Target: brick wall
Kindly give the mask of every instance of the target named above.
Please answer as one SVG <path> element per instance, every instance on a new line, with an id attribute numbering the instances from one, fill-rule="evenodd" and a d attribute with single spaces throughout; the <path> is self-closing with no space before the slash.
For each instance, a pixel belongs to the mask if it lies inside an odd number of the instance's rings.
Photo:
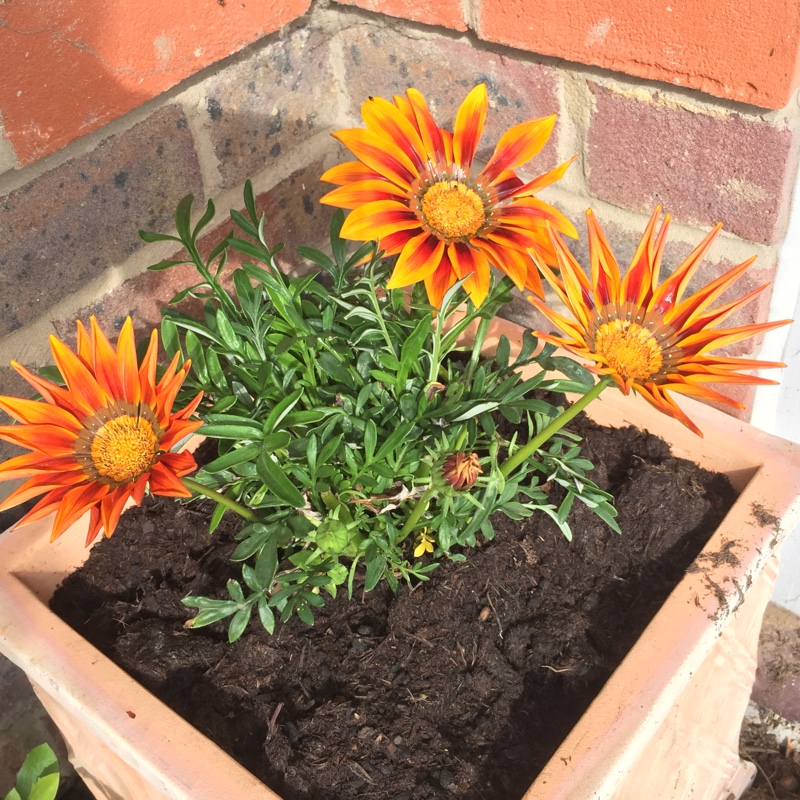
<path id="1" fill-rule="evenodd" d="M 771 24 L 763 14 L 749 22 L 755 44 L 726 65 L 709 54 L 714 47 L 732 53 L 741 31 L 727 24 L 709 42 L 704 63 L 691 65 L 690 21 L 705 4 L 687 0 L 638 21 L 649 50 L 647 71 L 620 54 L 635 43 L 636 3 L 580 1 L 518 3 L 489 0 L 465 5 L 458 0 L 353 0 L 353 4 L 263 0 L 207 2 L 179 0 L 137 12 L 106 0 L 22 3 L 10 0 L 0 5 L 0 48 L 13 55 L 0 95 L 0 394 L 24 393 L 27 387 L 6 364 L 14 357 L 34 367 L 48 361 L 47 334 L 72 335 L 75 317 L 95 313 L 112 330 L 130 313 L 141 330 L 158 323 L 160 306 L 186 278 L 180 273 L 147 273 L 146 265 L 172 254 L 168 245 L 141 245 L 136 228 L 168 229 L 176 200 L 192 191 L 201 203 L 212 196 L 221 210 L 239 206 L 244 178 L 253 177 L 274 241 L 284 241 L 286 269 L 302 266 L 292 247 L 298 243 L 325 244 L 331 210 L 319 205 L 321 171 L 344 157 L 330 131 L 360 124 L 359 106 L 368 95 L 390 96 L 412 85 L 424 92 L 441 123 L 451 123 L 458 104 L 477 81 L 488 84 L 491 108 L 484 142 L 486 151 L 504 128 L 527 118 L 557 112 L 560 117 L 551 142 L 529 168 L 536 174 L 577 153 L 581 156 L 564 181 L 543 195 L 567 213 L 581 229 L 585 207 L 594 206 L 623 262 L 629 258 L 653 206 L 662 202 L 676 220 L 666 262 L 674 266 L 718 219 L 726 226 L 705 267 L 707 277 L 753 254 L 759 255 L 750 283 L 767 281 L 775 274 L 777 250 L 785 234 L 798 150 L 798 106 L 788 101 L 795 82 L 796 4 L 775 2 Z M 765 318 L 769 298 L 763 295 L 739 322 Z M 728 97 L 760 102 L 757 108 L 674 86 L 678 83 Z M 547 57 L 563 56 L 628 72 L 614 72 Z M 562 25 L 558 36 L 541 21 L 552 21 L 557 7 Z M 521 301 L 511 311 L 525 321 L 531 307 Z M 762 66 L 781 63 L 765 78 Z M 0 444 L 0 458 L 10 456 L 11 448 Z M 668 82 L 642 81 L 641 74 Z"/>

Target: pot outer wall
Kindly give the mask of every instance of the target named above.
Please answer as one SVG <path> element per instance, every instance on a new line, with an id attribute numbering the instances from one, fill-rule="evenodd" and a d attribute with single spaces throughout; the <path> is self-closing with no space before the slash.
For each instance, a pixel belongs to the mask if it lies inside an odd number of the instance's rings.
<path id="1" fill-rule="evenodd" d="M 591 408 L 591 416 L 603 425 L 637 425 L 669 441 L 674 454 L 727 474 L 740 495 L 728 515 L 617 670 L 525 795 L 523 800 L 737 800 L 754 774 L 738 757 L 738 736 L 755 675 L 757 645 L 762 617 L 774 584 L 781 538 L 800 522 L 800 448 L 691 400 L 681 403 L 705 434 L 704 440 L 640 400 L 609 389 Z M 47 602 L 58 583 L 89 557 L 84 544 L 87 519 L 50 544 L 48 520 L 0 535 L 0 562 L 7 567 L 0 577 L 0 652 L 26 671 L 32 685 L 67 741 L 72 763 L 96 797 L 106 800 L 217 800 L 222 796 L 246 800 L 281 800 L 278 796 L 123 672 L 48 610 Z M 491 348 L 501 333 L 518 344 L 523 328 L 495 319 L 486 347 Z M 732 550 L 735 560 L 721 557 Z"/>

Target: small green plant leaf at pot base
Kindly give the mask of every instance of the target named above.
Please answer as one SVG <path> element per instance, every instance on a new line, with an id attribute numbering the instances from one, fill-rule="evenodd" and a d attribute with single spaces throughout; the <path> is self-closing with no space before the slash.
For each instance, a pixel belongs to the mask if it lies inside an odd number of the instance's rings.
<path id="1" fill-rule="evenodd" d="M 52 749 L 48 744 L 44 743 L 36 747 L 28 753 L 22 766 L 17 774 L 15 786 L 5 795 L 4 800 L 54 800 L 58 792 L 60 777 L 57 757 Z"/>

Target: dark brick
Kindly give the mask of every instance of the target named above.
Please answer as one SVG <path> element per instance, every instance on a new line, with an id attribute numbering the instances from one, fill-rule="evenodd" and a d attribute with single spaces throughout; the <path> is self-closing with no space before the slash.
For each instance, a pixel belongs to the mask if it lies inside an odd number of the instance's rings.
<path id="1" fill-rule="evenodd" d="M 202 197 L 203 191 L 198 161 L 190 131 L 177 126 L 184 117 L 179 109 L 170 105 L 123 134 L 109 138 L 89 154 L 66 162 L 0 200 L 0 334 L 6 334 L 35 320 L 51 306 L 96 278 L 106 267 L 123 262 L 142 245 L 137 235 L 137 228 L 169 229 L 177 200 L 190 191 Z"/>
<path id="2" fill-rule="evenodd" d="M 301 244 L 320 248 L 329 253 L 329 234 L 330 220 L 334 210 L 317 202 L 326 189 L 317 181 L 323 166 L 318 162 L 299 170 L 267 192 L 256 197 L 257 210 L 265 214 L 265 237 L 270 247 L 282 243 L 286 246 L 275 258 L 284 272 L 297 272 L 308 268 L 308 263 L 297 254 L 295 247 Z M 125 282 L 117 289 L 79 310 L 76 317 L 85 321 L 94 314 L 110 339 L 116 335 L 127 316 L 132 316 L 140 342 L 149 335 L 152 329 L 160 325 L 161 311 L 172 297 L 185 287 L 197 282 L 199 278 L 193 266 L 185 265 L 158 272 L 146 272 Z M 228 220 L 201 238 L 198 244 L 201 253 L 205 258 L 234 227 Z M 72 346 L 75 340 L 75 322 L 71 318 L 53 320 L 57 335 Z M 230 280 L 225 280 L 244 258 L 231 249 L 222 282 L 230 288 Z M 175 260 L 185 258 L 185 250 L 173 255 Z M 201 208 L 195 205 L 194 218 L 199 216 Z M 186 310 L 200 311 L 196 305 Z"/>
<path id="3" fill-rule="evenodd" d="M 223 187 L 235 186 L 289 154 L 294 147 L 324 130 L 325 121 L 334 114 L 324 113 L 317 119 L 316 112 L 330 108 L 337 94 L 336 82 L 329 64 L 329 44 L 327 36 L 318 30 L 306 28 L 266 46 L 250 58 L 220 71 L 206 82 L 208 119 L 207 123 L 219 164 Z"/>
<path id="4" fill-rule="evenodd" d="M 726 229 L 750 241 L 772 244 L 781 241 L 786 229 L 790 196 L 797 164 L 797 138 L 794 131 L 755 117 L 749 117 L 721 108 L 716 115 L 677 106 L 659 93 L 629 94 L 590 81 L 595 104 L 588 133 L 585 160 L 591 194 L 616 204 L 648 213 L 659 202 L 679 221 L 708 227 L 722 220 Z"/>

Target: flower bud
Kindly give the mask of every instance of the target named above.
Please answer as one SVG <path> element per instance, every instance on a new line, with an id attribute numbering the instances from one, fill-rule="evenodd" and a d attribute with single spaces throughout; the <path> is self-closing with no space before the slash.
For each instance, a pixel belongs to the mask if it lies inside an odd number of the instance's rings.
<path id="1" fill-rule="evenodd" d="M 442 475 L 446 482 L 456 490 L 469 489 L 474 485 L 482 470 L 477 454 L 473 452 L 467 453 L 460 452 L 448 456 L 443 464 Z"/>

